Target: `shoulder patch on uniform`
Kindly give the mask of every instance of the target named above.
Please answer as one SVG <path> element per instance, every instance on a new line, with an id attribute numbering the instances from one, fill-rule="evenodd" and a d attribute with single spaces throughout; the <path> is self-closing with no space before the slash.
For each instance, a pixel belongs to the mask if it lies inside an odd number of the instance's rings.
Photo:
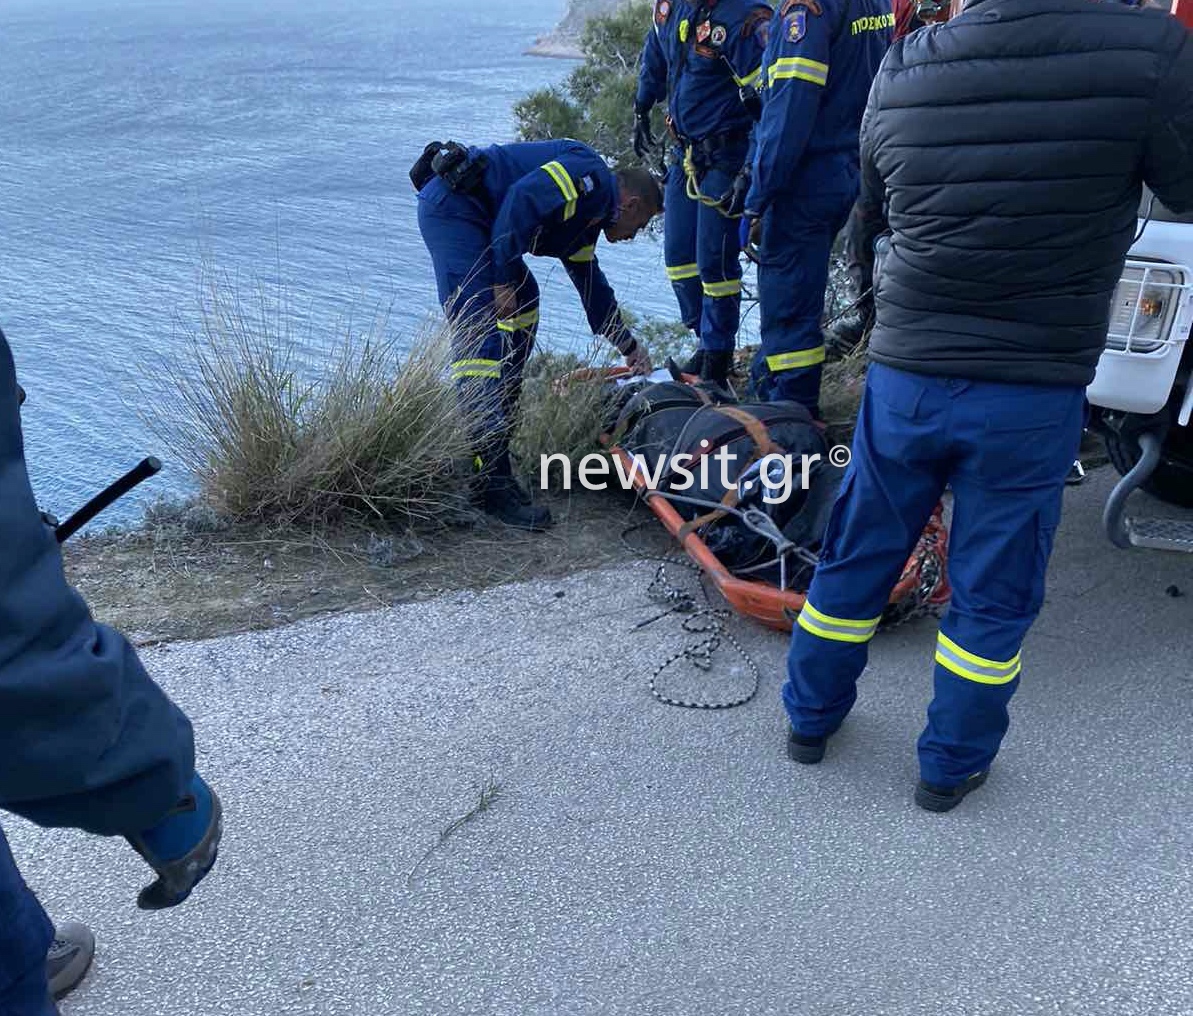
<path id="1" fill-rule="evenodd" d="M 785 17 L 792 12 L 798 9 L 804 9 L 815 16 L 819 16 L 823 14 L 823 8 L 819 0 L 785 0 L 780 10 L 780 15 Z"/>
<path id="2" fill-rule="evenodd" d="M 656 25 L 661 25 L 665 24 L 671 12 L 672 7 L 671 0 L 657 0 L 654 13 L 654 20 Z"/>
<path id="3" fill-rule="evenodd" d="M 787 42 L 796 43 L 803 39 L 806 33 L 807 25 L 807 11 L 802 8 L 798 8 L 786 17 L 785 24 L 785 38 Z"/>

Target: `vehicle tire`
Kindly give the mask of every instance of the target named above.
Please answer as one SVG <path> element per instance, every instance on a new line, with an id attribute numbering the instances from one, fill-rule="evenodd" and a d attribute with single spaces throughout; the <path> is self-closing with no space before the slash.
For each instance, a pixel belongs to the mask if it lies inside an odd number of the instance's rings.
<path id="1" fill-rule="evenodd" d="M 1161 451 L 1161 460 L 1154 473 L 1140 488 L 1167 504 L 1193 509 L 1193 428 L 1172 427 Z M 1141 458 L 1141 450 L 1134 438 L 1125 438 L 1114 431 L 1104 435 L 1108 455 L 1112 464 L 1120 475 L 1126 475 Z"/>

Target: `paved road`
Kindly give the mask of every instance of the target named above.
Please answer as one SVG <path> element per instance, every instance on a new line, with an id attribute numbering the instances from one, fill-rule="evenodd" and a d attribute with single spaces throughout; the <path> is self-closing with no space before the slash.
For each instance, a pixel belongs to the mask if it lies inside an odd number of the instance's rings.
<path id="1" fill-rule="evenodd" d="M 63 1007 L 64 1016 L 252 1016 L 277 1013 L 501 1016 L 816 1016 L 1081 1014 L 1172 1016 L 1193 1012 L 1193 770 L 1193 558 L 1111 549 L 1097 526 L 1108 474 L 1071 492 L 1044 615 L 1031 637 L 1012 733 L 991 782 L 950 816 L 931 816 L 913 807 L 914 746 L 927 700 L 934 626 L 925 621 L 878 639 L 858 708 L 820 768 L 799 768 L 785 760 L 778 694 L 786 639 L 740 624 L 741 637 L 764 671 L 760 696 L 746 707 L 717 714 L 657 704 L 645 686 L 650 667 L 685 641 L 672 619 L 632 633 L 643 612 L 651 564 L 311 623 L 267 634 L 172 646 L 146 654 L 155 673 L 197 721 L 203 767 L 224 795 L 228 814 L 223 864 L 189 904 L 176 912 L 143 916 L 132 903 L 144 876 L 140 861 L 120 843 L 8 823 L 19 862 L 53 913 L 90 921 L 102 949 L 90 979 Z M 438 843 L 491 777 L 502 791 L 488 809 Z"/>

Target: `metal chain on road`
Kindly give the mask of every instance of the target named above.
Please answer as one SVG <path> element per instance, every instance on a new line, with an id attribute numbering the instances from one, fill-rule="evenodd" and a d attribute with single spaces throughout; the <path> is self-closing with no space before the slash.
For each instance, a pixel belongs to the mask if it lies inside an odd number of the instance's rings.
<path id="1" fill-rule="evenodd" d="M 620 534 L 623 544 L 634 553 L 659 562 L 654 576 L 647 589 L 647 595 L 654 602 L 666 608 L 662 613 L 639 623 L 635 628 L 641 629 L 673 614 L 686 615 L 680 627 L 687 634 L 705 636 L 675 653 L 657 666 L 647 679 L 653 697 L 665 704 L 683 708 L 709 710 L 722 710 L 744 705 L 756 696 L 760 683 L 760 673 L 756 663 L 728 629 L 732 611 L 712 608 L 703 580 L 704 573 L 698 565 L 685 559 L 647 553 L 633 546 L 625 537 L 646 523 L 639 523 Z M 684 659 L 694 667 L 707 673 L 713 668 L 713 654 L 727 642 L 743 659 L 750 672 L 750 685 L 746 692 L 728 701 L 688 701 L 665 693 L 659 689 L 659 679 L 666 670 Z M 696 574 L 707 606 L 699 608 L 694 594 L 675 585 L 668 579 L 667 567 L 674 564 Z"/>
<path id="2" fill-rule="evenodd" d="M 688 634 L 707 636 L 677 652 L 660 664 L 649 677 L 649 686 L 654 697 L 665 704 L 686 708 L 709 710 L 720 710 L 738 707 L 751 701 L 757 694 L 760 684 L 760 675 L 757 665 L 737 639 L 728 631 L 727 622 L 732 615 L 729 610 L 706 608 L 697 610 L 692 595 L 669 585 L 665 573 L 666 563 L 660 563 L 647 593 L 657 602 L 672 603 L 672 610 L 684 610 L 678 604 L 686 604 L 688 615 L 680 626 Z M 747 692 L 729 701 L 702 702 L 676 698 L 659 691 L 658 680 L 666 669 L 681 660 L 686 660 L 698 669 L 707 673 L 712 669 L 713 655 L 724 641 L 733 647 L 745 662 L 750 672 L 750 682 Z"/>

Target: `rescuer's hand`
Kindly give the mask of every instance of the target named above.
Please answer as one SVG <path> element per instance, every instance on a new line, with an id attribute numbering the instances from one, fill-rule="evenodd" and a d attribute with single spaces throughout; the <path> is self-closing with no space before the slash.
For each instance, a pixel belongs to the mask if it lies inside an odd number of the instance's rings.
<path id="1" fill-rule="evenodd" d="M 654 148 L 656 141 L 653 134 L 649 110 L 637 110 L 635 114 L 635 125 L 633 146 L 636 156 L 640 159 L 645 159 L 650 150 Z"/>
<path id="2" fill-rule="evenodd" d="M 759 249 L 761 242 L 761 217 L 752 215 L 747 209 L 740 220 L 739 231 L 739 239 L 742 250 L 751 261 L 758 263 L 759 259 Z"/>
<path id="3" fill-rule="evenodd" d="M 718 207 L 726 216 L 737 217 L 743 215 L 746 198 L 750 188 L 751 178 L 750 171 L 746 166 L 736 176 L 730 189 L 721 196 Z"/>
<path id="4" fill-rule="evenodd" d="M 512 285 L 498 285 L 493 288 L 496 314 L 499 320 L 507 320 L 515 317 L 518 309 L 518 301 L 517 288 Z"/>
<path id="5" fill-rule="evenodd" d="M 652 362 L 644 345 L 635 340 L 633 347 L 624 354 L 625 364 L 634 374 L 643 375 L 651 373 L 653 369 Z"/>

